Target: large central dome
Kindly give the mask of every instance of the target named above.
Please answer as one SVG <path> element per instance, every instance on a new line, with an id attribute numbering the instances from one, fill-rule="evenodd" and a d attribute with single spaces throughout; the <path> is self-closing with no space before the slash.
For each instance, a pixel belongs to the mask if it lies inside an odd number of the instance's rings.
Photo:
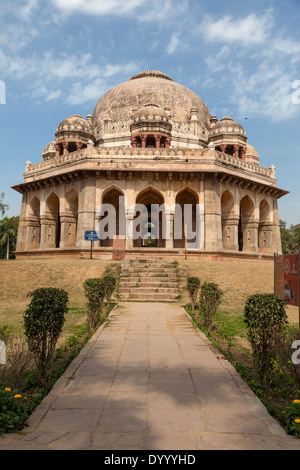
<path id="1" fill-rule="evenodd" d="M 192 116 L 197 116 L 198 126 L 198 134 L 201 141 L 209 130 L 210 126 L 210 113 L 207 106 L 199 96 L 194 92 L 178 83 L 174 82 L 171 78 L 161 72 L 152 70 L 142 72 L 110 90 L 100 99 L 95 108 L 93 115 L 93 126 L 96 138 L 103 133 L 104 123 L 109 122 L 112 127 L 115 122 L 115 128 L 129 129 L 130 123 L 133 115 L 140 109 L 150 104 L 161 108 L 167 112 L 173 124 L 173 130 L 179 130 L 181 125 L 191 125 Z M 189 134 L 189 128 L 185 127 L 184 132 Z"/>

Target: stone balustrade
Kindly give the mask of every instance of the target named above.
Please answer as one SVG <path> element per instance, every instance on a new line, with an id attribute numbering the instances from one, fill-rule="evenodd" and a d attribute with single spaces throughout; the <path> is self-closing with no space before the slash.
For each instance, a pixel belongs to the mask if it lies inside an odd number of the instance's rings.
<path id="1" fill-rule="evenodd" d="M 196 163 L 201 163 L 201 161 L 211 161 L 220 162 L 231 167 L 253 173 L 255 175 L 265 176 L 275 180 L 275 167 L 265 168 L 255 164 L 246 162 L 233 156 L 215 150 L 203 149 L 199 149 L 149 148 L 144 149 L 128 147 L 112 148 L 91 147 L 83 149 L 34 164 L 27 162 L 25 174 L 25 178 L 43 170 L 54 168 L 69 163 L 90 160 L 95 160 L 100 161 L 111 160 L 114 156 L 114 161 L 139 157 L 143 157 L 148 159 L 174 161 L 186 161 L 186 159 L 190 159 Z"/>

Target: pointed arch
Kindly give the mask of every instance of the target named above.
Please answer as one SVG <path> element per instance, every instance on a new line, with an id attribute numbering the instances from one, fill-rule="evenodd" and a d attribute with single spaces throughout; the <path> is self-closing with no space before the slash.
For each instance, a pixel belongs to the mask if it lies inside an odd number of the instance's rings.
<path id="1" fill-rule="evenodd" d="M 226 190 L 222 193 L 221 198 L 221 202 L 222 218 L 224 217 L 228 217 L 231 215 L 235 215 L 233 214 L 234 206 L 234 198 L 230 190 Z"/>
<path id="2" fill-rule="evenodd" d="M 186 244 L 186 234 L 187 236 L 187 246 L 193 249 L 197 239 L 198 227 L 198 203 L 199 199 L 197 193 L 188 187 L 185 187 L 176 194 L 175 201 L 174 228 L 173 238 L 174 237 L 173 247 L 178 249 L 180 248 L 184 248 Z"/>
<path id="3" fill-rule="evenodd" d="M 40 218 L 40 200 L 37 195 L 35 195 L 32 200 L 30 204 L 29 210 L 30 214 L 30 216 L 38 218 Z"/>
<path id="4" fill-rule="evenodd" d="M 235 216 L 234 207 L 234 198 L 230 190 L 227 189 L 222 193 L 221 198 L 221 207 L 222 229 L 222 237 L 223 249 L 236 251 L 238 248 L 238 228 L 239 218 Z"/>
<path id="5" fill-rule="evenodd" d="M 40 210 L 40 199 L 35 194 L 30 203 L 29 208 L 29 217 L 27 221 L 27 249 L 35 249 L 39 248 L 40 244 L 41 231 Z"/>
<path id="6" fill-rule="evenodd" d="M 272 224 L 270 219 L 271 217 L 271 209 L 269 203 L 264 199 L 260 202 L 259 209 L 259 218 L 258 241 L 258 246 L 260 251 L 265 253 L 271 251 L 272 239 Z"/>
<path id="7" fill-rule="evenodd" d="M 239 234 L 239 251 L 256 251 L 258 242 L 257 241 L 258 232 L 257 228 L 254 223 L 254 217 L 255 205 L 247 193 L 240 201 L 240 211 Z"/>
<path id="8" fill-rule="evenodd" d="M 49 220 L 49 224 L 53 227 L 53 231 L 49 226 L 48 241 L 49 246 L 56 248 L 59 248 L 60 244 L 61 233 L 60 214 L 60 201 L 58 195 L 53 191 L 48 197 L 46 201 L 46 214 Z"/>
<path id="9" fill-rule="evenodd" d="M 242 221 L 248 221 L 253 217 L 254 213 L 254 204 L 252 200 L 249 196 L 250 195 L 246 195 L 241 199 L 240 204 L 240 212 Z"/>
<path id="10" fill-rule="evenodd" d="M 78 211 L 78 193 L 73 187 L 71 190 L 67 192 L 65 197 L 66 201 L 66 209 L 67 211 L 72 213 L 72 215 L 77 217 Z"/>
<path id="11" fill-rule="evenodd" d="M 112 247 L 114 238 L 116 236 L 126 236 L 126 211 L 124 194 L 122 190 L 115 185 L 113 185 L 106 189 L 102 196 L 101 215 L 99 219 L 100 246 L 105 247 Z"/>
<path id="12" fill-rule="evenodd" d="M 135 229 L 138 236 L 135 236 L 133 242 L 133 247 L 151 247 L 164 248 L 166 241 L 166 222 L 164 200 L 163 195 L 151 185 L 140 191 L 136 198 L 135 213 Z M 139 210 L 142 206 L 145 208 L 142 212 Z"/>

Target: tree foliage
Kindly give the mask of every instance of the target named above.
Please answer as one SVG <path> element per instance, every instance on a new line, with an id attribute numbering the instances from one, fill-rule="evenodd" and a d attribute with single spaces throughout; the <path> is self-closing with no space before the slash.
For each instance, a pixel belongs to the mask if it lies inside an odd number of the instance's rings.
<path id="1" fill-rule="evenodd" d="M 14 258 L 14 250 L 15 252 L 17 238 L 19 221 L 19 217 L 13 217 L 9 218 L 5 216 L 0 222 L 0 258 L 10 259 Z"/>
<path id="2" fill-rule="evenodd" d="M 24 314 L 24 319 L 25 335 L 27 339 L 29 349 L 32 353 L 38 369 L 38 380 L 42 381 L 45 377 L 49 365 L 52 359 L 55 349 L 56 344 L 61 333 L 65 320 L 65 315 L 68 310 L 68 294 L 64 290 L 55 288 L 40 288 L 28 293 L 28 297 L 31 297 L 31 301 Z"/>
<path id="3" fill-rule="evenodd" d="M 3 217 L 5 213 L 8 208 L 8 205 L 3 202 L 3 200 L 5 196 L 4 192 L 3 194 L 2 192 L 0 195 L 0 209 L 1 217 Z"/>
<path id="4" fill-rule="evenodd" d="M 192 277 L 192 276 L 187 278 L 187 290 L 188 290 L 191 303 L 193 309 L 194 311 L 197 300 L 199 290 L 201 285 L 200 280 L 198 277 Z"/>
<path id="5" fill-rule="evenodd" d="M 274 349 L 274 343 L 275 335 L 281 334 L 282 330 L 287 326 L 287 315 L 285 309 L 285 302 L 274 294 L 255 294 L 248 297 L 244 310 L 244 318 L 247 329 L 247 335 L 251 345 L 255 361 L 259 374 L 261 380 L 266 383 L 270 375 L 272 369 L 272 365 L 275 358 Z"/>
<path id="6" fill-rule="evenodd" d="M 199 298 L 199 302 L 200 312 L 203 317 L 205 327 L 209 329 L 212 325 L 213 319 L 221 302 L 221 300 L 224 294 L 217 284 L 213 283 L 206 282 L 202 284 Z"/>
<path id="7" fill-rule="evenodd" d="M 87 312 L 88 322 L 91 329 L 94 329 L 98 324 L 101 316 L 103 303 L 106 294 L 106 290 L 105 281 L 101 278 L 90 278 L 86 279 L 83 285 L 84 289 L 84 292 L 88 302 L 87 305 Z"/>
<path id="8" fill-rule="evenodd" d="M 295 253 L 299 252 L 300 248 L 300 224 L 295 225 L 291 225 L 288 229 L 286 222 L 285 222 L 281 220 L 280 222 L 280 226 L 282 245 L 283 254 L 288 254 Z"/>

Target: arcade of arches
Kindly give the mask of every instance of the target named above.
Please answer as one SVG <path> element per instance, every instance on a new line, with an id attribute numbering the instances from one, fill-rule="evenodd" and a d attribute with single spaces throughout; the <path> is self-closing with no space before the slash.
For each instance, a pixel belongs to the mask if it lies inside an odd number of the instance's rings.
<path id="1" fill-rule="evenodd" d="M 24 193 L 21 215 L 22 222 L 18 240 L 18 251 L 33 252 L 37 253 L 49 250 L 73 253 L 89 249 L 89 242 L 84 240 L 84 231 L 89 230 L 98 230 L 100 222 L 104 220 L 111 207 L 115 216 L 115 223 L 106 238 L 94 243 L 95 257 L 113 249 L 113 241 L 116 236 L 126 238 L 126 251 L 143 251 L 151 248 L 161 252 L 172 250 L 176 254 L 186 248 L 192 252 L 229 253 L 251 253 L 271 255 L 276 251 L 280 251 L 280 235 L 277 199 L 264 192 L 255 192 L 237 185 L 224 184 L 213 175 L 203 175 L 198 179 L 185 184 L 178 180 L 172 182 L 166 177 L 164 181 L 149 180 L 146 185 L 140 177 L 136 181 L 125 179 L 111 181 L 103 175 L 100 179 L 92 176 L 72 183 L 58 185 Z M 132 227 L 139 233 L 138 237 L 133 238 Z M 108 227 L 103 224 L 104 233 Z"/>

